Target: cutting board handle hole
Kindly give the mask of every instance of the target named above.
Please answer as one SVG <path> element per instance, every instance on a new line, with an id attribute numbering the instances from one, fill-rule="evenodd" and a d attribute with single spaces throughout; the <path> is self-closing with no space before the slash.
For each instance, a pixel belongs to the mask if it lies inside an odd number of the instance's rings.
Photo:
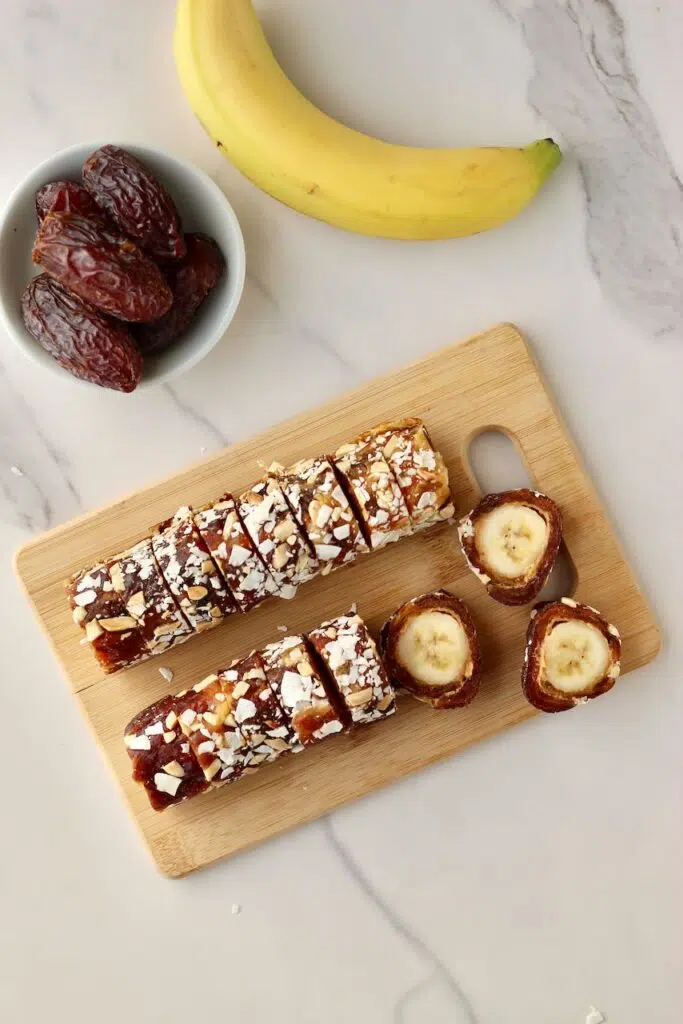
<path id="1" fill-rule="evenodd" d="M 535 485 L 523 460 L 521 452 L 513 438 L 501 428 L 490 427 L 483 430 L 470 439 L 467 454 L 470 469 L 482 494 L 490 493 L 525 487 L 534 487 Z"/>
<path id="2" fill-rule="evenodd" d="M 521 451 L 513 436 L 501 428 L 490 427 L 478 433 L 470 439 L 467 451 L 467 459 L 470 470 L 482 494 L 527 487 L 533 488 L 537 486 L 525 465 Z M 578 578 L 575 566 L 563 542 L 555 566 L 540 595 L 538 600 L 555 600 L 563 596 L 571 596 L 576 590 Z"/>
<path id="3" fill-rule="evenodd" d="M 541 601 L 556 600 L 564 596 L 568 597 L 573 595 L 577 587 L 578 577 L 575 566 L 563 542 L 560 547 L 555 565 L 537 600 Z"/>

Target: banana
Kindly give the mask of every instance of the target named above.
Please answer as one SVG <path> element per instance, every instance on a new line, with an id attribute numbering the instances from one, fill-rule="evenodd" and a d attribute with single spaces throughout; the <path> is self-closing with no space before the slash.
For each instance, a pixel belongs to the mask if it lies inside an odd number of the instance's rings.
<path id="1" fill-rule="evenodd" d="M 545 676 L 552 686 L 564 693 L 579 693 L 587 691 L 606 676 L 612 663 L 612 657 L 609 645 L 604 635 L 594 626 L 587 622 L 576 619 L 559 623 L 553 627 L 542 644 L 542 663 Z"/>
<path id="2" fill-rule="evenodd" d="M 397 660 L 412 677 L 427 686 L 448 686 L 459 680 L 465 675 L 472 656 L 469 639 L 459 619 L 442 611 L 423 611 L 406 622 L 398 639 L 395 656 Z"/>
<path id="3" fill-rule="evenodd" d="M 494 577 L 508 579 L 524 578 L 532 572 L 547 548 L 549 536 L 549 528 L 546 519 L 537 511 L 525 505 L 507 503 L 498 506 L 479 520 L 476 530 L 476 546 L 482 561 Z"/>
<path id="4" fill-rule="evenodd" d="M 354 130 L 330 118 L 305 98 L 284 74 L 270 48 L 250 0 L 179 0 L 174 41 L 175 58 L 180 80 L 193 111 L 226 157 L 252 182 L 293 209 L 353 232 L 399 239 L 433 239 L 463 236 L 490 229 L 512 218 L 528 204 L 561 160 L 560 149 L 551 138 L 519 148 L 423 149 L 390 144 Z"/>

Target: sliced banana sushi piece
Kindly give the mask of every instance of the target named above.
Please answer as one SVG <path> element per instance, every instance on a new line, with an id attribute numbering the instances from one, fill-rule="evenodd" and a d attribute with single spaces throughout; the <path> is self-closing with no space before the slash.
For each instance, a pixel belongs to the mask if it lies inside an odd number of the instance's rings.
<path id="1" fill-rule="evenodd" d="M 479 689 L 481 668 L 481 656 L 475 624 L 465 603 L 444 589 L 412 599 L 402 605 L 383 626 L 380 635 L 380 647 L 390 676 L 396 685 L 437 709 L 446 709 L 464 706 L 474 699 Z"/>
<path id="2" fill-rule="evenodd" d="M 273 476 L 267 475 L 239 497 L 236 504 L 239 518 L 275 583 L 279 597 L 289 600 L 295 596 L 298 586 L 312 579 L 320 570 L 320 564 L 307 540 L 299 529 L 278 482 Z"/>
<path id="3" fill-rule="evenodd" d="M 309 633 L 308 639 L 342 697 L 347 712 L 353 725 L 363 725 L 386 718 L 396 712 L 395 695 L 374 641 L 361 617 L 353 611 L 347 614 L 326 622 Z"/>
<path id="4" fill-rule="evenodd" d="M 393 472 L 407 507 L 414 529 L 419 530 L 437 523 L 453 519 L 455 511 L 449 484 L 448 469 L 440 452 L 434 448 L 423 421 L 415 417 L 377 425 L 361 437 L 376 444 Z"/>
<path id="5" fill-rule="evenodd" d="M 559 601 L 539 604 L 533 611 L 527 633 L 527 640 L 522 675 L 522 688 L 527 699 L 534 707 L 546 712 L 557 712 L 569 709 L 605 693 L 613 687 L 620 672 L 621 644 L 619 630 L 593 608 L 568 598 L 563 598 Z"/>
<path id="6" fill-rule="evenodd" d="M 271 465 L 269 471 L 277 477 L 286 500 L 302 533 L 308 540 L 320 564 L 321 575 L 327 575 L 336 568 L 354 561 L 358 554 L 369 551 L 349 500 L 337 479 L 332 464 L 323 456 L 303 460 L 286 469 L 277 464 Z"/>
<path id="7" fill-rule="evenodd" d="M 330 459 L 353 507 L 369 548 L 374 551 L 411 534 L 413 530 L 410 514 L 394 473 L 385 458 L 380 446 L 375 440 L 361 437 L 338 448 Z"/>
<path id="8" fill-rule="evenodd" d="M 486 587 L 490 596 L 499 602 L 508 605 L 519 605 L 529 603 L 534 600 L 542 588 L 555 563 L 562 536 L 562 518 L 558 506 L 546 495 L 526 488 L 486 495 L 472 511 L 459 522 L 458 531 L 461 546 L 469 567 Z"/>

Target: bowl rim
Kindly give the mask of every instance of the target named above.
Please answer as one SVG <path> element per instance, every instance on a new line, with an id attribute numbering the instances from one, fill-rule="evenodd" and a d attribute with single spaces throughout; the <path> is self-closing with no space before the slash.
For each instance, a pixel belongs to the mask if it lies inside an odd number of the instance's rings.
<path id="1" fill-rule="evenodd" d="M 104 145 L 113 145 L 129 151 L 144 162 L 145 155 L 158 156 L 176 165 L 181 172 L 193 176 L 218 205 L 223 207 L 236 249 L 230 264 L 230 288 L 225 306 L 215 329 L 207 339 L 188 349 L 186 356 L 175 365 L 141 380 L 132 394 L 163 385 L 187 372 L 199 363 L 222 339 L 238 308 L 243 292 L 246 275 L 246 254 L 243 232 L 234 208 L 220 186 L 202 168 L 164 148 L 132 140 L 109 140 L 76 143 L 56 151 L 29 170 L 16 184 L 0 209 L 0 241 L 4 235 L 9 218 L 26 193 L 37 188 L 33 183 L 49 172 L 53 164 L 71 157 L 86 158 L 90 153 Z M 34 364 L 78 385 L 101 392 L 120 393 L 74 376 L 61 366 L 47 354 L 44 361 L 32 349 L 27 336 L 20 336 L 10 317 L 6 294 L 0 288 L 0 323 L 13 344 Z"/>

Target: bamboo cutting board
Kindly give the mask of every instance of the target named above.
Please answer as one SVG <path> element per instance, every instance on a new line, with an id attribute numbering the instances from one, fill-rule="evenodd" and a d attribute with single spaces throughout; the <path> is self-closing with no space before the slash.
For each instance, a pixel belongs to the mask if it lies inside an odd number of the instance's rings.
<path id="1" fill-rule="evenodd" d="M 79 569 L 131 545 L 185 503 L 200 505 L 229 489 L 237 493 L 260 476 L 259 462 L 285 462 L 331 450 L 374 423 L 410 415 L 422 416 L 448 464 L 457 511 L 464 514 L 477 500 L 477 487 L 466 460 L 469 442 L 484 429 L 501 428 L 516 441 L 536 487 L 556 499 L 564 516 L 566 546 L 576 573 L 575 597 L 596 606 L 622 630 L 624 673 L 650 662 L 660 647 L 657 627 L 522 337 L 512 325 L 500 325 L 293 419 L 253 439 L 231 447 L 165 481 L 51 531 L 20 549 L 16 569 L 159 869 L 175 878 L 298 825 L 536 714 L 522 696 L 519 679 L 529 608 L 507 608 L 492 601 L 465 565 L 453 526 L 445 525 L 360 559 L 354 566 L 304 585 L 293 602 L 273 601 L 196 638 L 180 648 L 114 676 L 104 677 L 71 618 L 63 590 L 63 580 Z M 314 750 L 282 760 L 249 778 L 161 813 L 150 810 L 144 791 L 130 780 L 130 764 L 122 740 L 123 727 L 135 713 L 170 690 L 158 670 L 162 664 L 176 673 L 170 688 L 175 693 L 252 649 L 279 637 L 279 624 L 296 633 L 346 611 L 354 601 L 375 634 L 387 615 L 406 599 L 442 586 L 468 601 L 482 638 L 485 672 L 480 696 L 466 709 L 438 712 L 403 697 L 395 717 L 353 735 L 330 738 Z"/>

